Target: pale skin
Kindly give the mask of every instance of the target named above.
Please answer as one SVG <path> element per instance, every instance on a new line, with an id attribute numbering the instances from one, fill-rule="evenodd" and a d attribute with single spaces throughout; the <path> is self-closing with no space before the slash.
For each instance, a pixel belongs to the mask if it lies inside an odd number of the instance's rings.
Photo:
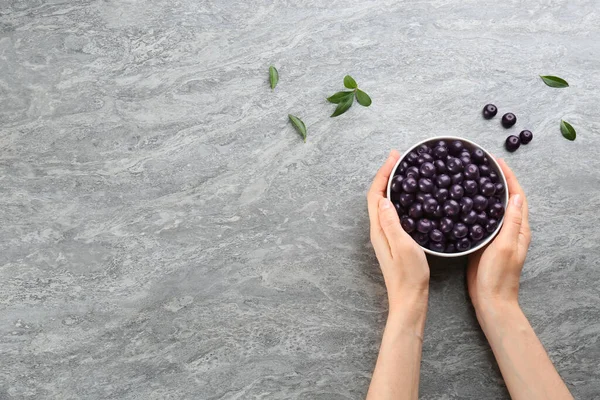
<path id="1" fill-rule="evenodd" d="M 531 238 L 528 217 L 527 199 L 513 172 L 503 160 L 497 160 L 507 179 L 510 198 L 501 231 L 491 244 L 470 256 L 467 271 L 468 290 L 480 325 L 491 347 L 512 399 L 543 400 L 573 399 L 521 309 L 518 300 L 519 280 Z M 428 303 L 429 269 L 424 252 L 401 227 L 394 207 L 385 196 L 388 179 L 400 154 L 393 150 L 375 177 L 367 196 L 371 241 L 382 271 L 388 294 L 389 312 L 377 361 L 367 396 L 368 400 L 394 400 L 417 399 L 424 327 Z"/>

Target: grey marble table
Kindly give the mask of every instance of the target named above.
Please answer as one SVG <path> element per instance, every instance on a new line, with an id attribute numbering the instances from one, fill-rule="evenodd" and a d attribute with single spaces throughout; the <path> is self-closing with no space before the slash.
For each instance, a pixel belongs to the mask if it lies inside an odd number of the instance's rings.
<path id="1" fill-rule="evenodd" d="M 80 0 L 0 0 L 0 399 L 362 399 L 366 393 L 386 316 L 385 288 L 369 241 L 365 193 L 373 176 L 391 148 L 402 149 L 419 140 L 438 134 L 463 135 L 505 158 L 520 178 L 530 200 L 533 240 L 522 278 L 521 305 L 573 394 L 580 399 L 600 399 L 600 96 L 600 3 L 596 0 L 491 1 L 487 0 L 380 1 Z M 464 260 L 446 264 L 432 259 L 430 305 L 425 334 L 420 393 L 422 399 L 504 399 L 509 396 L 465 293 Z M 480 117 L 480 110 L 488 101 L 519 116 L 515 132 L 529 127 L 535 134 L 534 142 L 510 155 L 501 148 L 508 131 Z M 374 98 L 371 108 L 355 106 L 339 118 L 328 118 L 334 108 L 324 98 L 340 89 L 347 72 Z M 569 89 L 550 89 L 539 80 L 538 74 L 557 74 L 572 83 Z M 308 141 L 304 144 L 287 120 L 288 112 L 300 116 L 308 126 Z M 579 132 L 576 142 L 567 142 L 558 131 L 561 117 L 571 122 Z M 274 92 L 267 86 L 268 65 L 277 65 L 281 80 Z"/>

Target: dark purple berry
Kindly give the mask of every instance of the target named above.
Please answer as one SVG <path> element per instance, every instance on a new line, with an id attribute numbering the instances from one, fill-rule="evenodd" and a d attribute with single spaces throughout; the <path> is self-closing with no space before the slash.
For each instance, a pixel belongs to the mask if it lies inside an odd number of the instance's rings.
<path id="1" fill-rule="evenodd" d="M 512 152 L 516 151 L 520 146 L 520 140 L 518 136 L 512 135 L 508 136 L 505 143 L 505 147 L 507 151 Z"/>
<path id="2" fill-rule="evenodd" d="M 447 233 L 453 230 L 454 223 L 450 218 L 444 217 L 440 219 L 439 225 L 439 229 L 444 233 Z"/>
<path id="3" fill-rule="evenodd" d="M 431 149 L 428 145 L 424 144 L 421 144 L 417 149 L 417 153 L 421 155 L 423 154 L 427 154 L 431 153 L 432 150 Z"/>
<path id="4" fill-rule="evenodd" d="M 418 161 L 419 156 L 416 152 L 412 151 L 413 152 L 409 152 L 406 157 L 406 160 L 410 165 L 414 165 L 413 166 L 417 164 L 417 159 Z"/>
<path id="5" fill-rule="evenodd" d="M 451 180 L 452 184 L 461 184 L 464 180 L 464 175 L 461 173 L 456 173 L 451 176 Z"/>
<path id="6" fill-rule="evenodd" d="M 452 231 L 453 235 L 458 239 L 463 238 L 468 235 L 468 229 L 466 225 L 462 223 L 458 223 L 454 224 L 454 227 Z"/>
<path id="7" fill-rule="evenodd" d="M 464 169 L 464 174 L 465 178 L 475 180 L 479 178 L 479 169 L 477 165 L 473 164 L 467 164 Z"/>
<path id="8" fill-rule="evenodd" d="M 419 174 L 419 168 L 415 166 L 412 166 L 408 168 L 405 173 L 406 177 L 412 177 L 415 179 L 419 179 L 420 175 Z"/>
<path id="9" fill-rule="evenodd" d="M 435 199 L 431 198 L 426 200 L 423 203 L 423 211 L 428 214 L 433 214 L 435 211 L 438 205 L 438 203 Z"/>
<path id="10" fill-rule="evenodd" d="M 409 207 L 408 211 L 408 215 L 412 218 L 416 220 L 422 217 L 423 215 L 423 211 L 422 204 L 418 203 L 414 203 Z"/>
<path id="11" fill-rule="evenodd" d="M 488 206 L 488 199 L 485 197 L 481 195 L 476 195 L 472 197 L 473 201 L 473 209 L 476 211 L 480 212 L 485 210 Z"/>
<path id="12" fill-rule="evenodd" d="M 497 203 L 500 204 L 502 203 L 501 199 L 495 196 L 488 198 L 488 207 L 492 205 Z"/>
<path id="13" fill-rule="evenodd" d="M 444 251 L 445 247 L 443 243 L 431 241 L 429 244 L 429 249 L 435 252 L 441 253 Z"/>
<path id="14" fill-rule="evenodd" d="M 494 184 L 490 182 L 485 182 L 480 188 L 480 190 L 481 194 L 487 197 L 491 197 L 495 194 L 496 190 L 495 184 Z"/>
<path id="15" fill-rule="evenodd" d="M 486 105 L 485 105 L 482 112 L 485 119 L 490 119 L 494 117 L 497 113 L 497 111 L 498 111 L 496 106 L 492 104 L 488 104 Z"/>
<path id="16" fill-rule="evenodd" d="M 433 147 L 448 147 L 448 143 L 447 142 L 443 140 L 440 140 L 436 142 Z"/>
<path id="17" fill-rule="evenodd" d="M 435 191 L 434 196 L 438 203 L 443 204 L 449 197 L 449 192 L 447 189 L 443 188 L 440 188 Z"/>
<path id="18" fill-rule="evenodd" d="M 495 194 L 503 194 L 505 190 L 505 189 L 504 185 L 500 182 L 496 182 L 498 183 L 495 183 Z"/>
<path id="19" fill-rule="evenodd" d="M 477 212 L 476 212 L 473 210 L 470 211 L 461 215 L 461 219 L 465 224 L 470 225 L 474 224 L 477 220 Z"/>
<path id="20" fill-rule="evenodd" d="M 477 214 L 477 223 L 482 226 L 485 226 L 488 221 L 488 218 L 486 213 L 484 212 L 486 211 L 482 211 Z"/>
<path id="21" fill-rule="evenodd" d="M 491 179 L 490 181 L 489 177 L 480 177 L 477 181 L 480 188 L 486 183 L 491 183 Z"/>
<path id="22" fill-rule="evenodd" d="M 446 237 L 449 241 L 454 242 L 456 242 L 457 239 L 453 232 L 453 230 L 447 233 L 446 232 Z M 456 223 L 456 221 L 453 222 Z"/>
<path id="23" fill-rule="evenodd" d="M 399 203 L 404 207 L 408 207 L 413 204 L 415 200 L 415 196 L 413 194 L 409 193 L 401 193 L 399 197 Z"/>
<path id="24" fill-rule="evenodd" d="M 403 215 L 405 212 L 404 208 L 403 208 L 399 202 L 393 202 L 393 204 L 399 216 Z"/>
<path id="25" fill-rule="evenodd" d="M 533 135 L 531 131 L 527 130 L 524 130 L 520 132 L 519 136 L 520 140 L 523 145 L 528 145 L 526 144 L 530 143 L 533 138 Z"/>
<path id="26" fill-rule="evenodd" d="M 489 176 L 491 182 L 495 183 L 497 182 L 499 178 L 497 173 L 493 171 L 490 171 Z"/>
<path id="27" fill-rule="evenodd" d="M 479 165 L 479 175 L 482 177 L 489 177 L 489 175 L 491 170 L 489 166 L 487 165 Z"/>
<path id="28" fill-rule="evenodd" d="M 444 214 L 443 209 L 441 205 L 438 205 L 435 210 L 433 214 L 434 217 L 439 218 L 443 217 Z"/>
<path id="29" fill-rule="evenodd" d="M 440 230 L 436 229 L 432 229 L 429 233 L 429 237 L 431 241 L 437 242 L 441 242 L 444 238 L 444 235 Z"/>
<path id="30" fill-rule="evenodd" d="M 517 117 L 512 113 L 507 113 L 502 116 L 502 118 L 501 122 L 503 127 L 508 128 L 512 127 L 517 121 Z"/>
<path id="31" fill-rule="evenodd" d="M 390 188 L 392 192 L 397 193 L 401 192 L 402 190 L 402 182 L 404 178 L 402 175 L 397 175 L 392 178 L 391 188 Z"/>
<path id="32" fill-rule="evenodd" d="M 464 166 L 465 165 L 471 164 L 471 160 L 470 156 L 466 155 L 461 155 L 459 158 Z"/>
<path id="33" fill-rule="evenodd" d="M 495 219 L 499 219 L 504 213 L 504 208 L 502 204 L 500 203 L 495 203 L 489 206 L 488 214 Z"/>
<path id="34" fill-rule="evenodd" d="M 420 245 L 424 247 L 425 246 L 426 246 L 429 240 L 429 235 L 426 233 L 417 232 L 413 232 L 412 236 L 415 241 Z"/>
<path id="35" fill-rule="evenodd" d="M 408 216 L 405 215 L 400 218 L 400 222 L 403 229 L 408 233 L 410 233 L 414 231 L 416 227 L 416 224 L 414 220 Z"/>
<path id="36" fill-rule="evenodd" d="M 447 170 L 446 166 L 444 162 L 444 161 L 437 159 L 439 160 L 435 160 L 433 164 L 434 164 L 437 173 L 442 174 L 440 173 L 445 173 Z"/>
<path id="37" fill-rule="evenodd" d="M 433 162 L 434 160 L 434 159 L 430 154 L 426 153 L 422 153 L 419 157 L 417 161 L 417 162 L 419 165 L 425 162 Z"/>
<path id="38" fill-rule="evenodd" d="M 462 185 L 466 194 L 468 195 L 472 195 L 476 194 L 478 190 L 478 186 L 475 180 L 465 180 Z"/>
<path id="39" fill-rule="evenodd" d="M 461 198 L 459 203 L 461 208 L 461 212 L 463 213 L 467 213 L 470 212 L 473 208 L 473 201 L 471 198 L 467 197 L 462 197 L 464 198 Z"/>
<path id="40" fill-rule="evenodd" d="M 477 148 L 472 151 L 471 156 L 472 160 L 477 164 L 482 164 L 485 158 L 485 154 L 483 150 L 478 148 Z"/>
<path id="41" fill-rule="evenodd" d="M 485 228 L 488 233 L 492 233 L 493 232 L 497 229 L 498 223 L 499 222 L 495 219 L 489 219 L 485 225 Z"/>
<path id="42" fill-rule="evenodd" d="M 417 222 L 417 231 L 423 233 L 427 233 L 432 229 L 432 225 L 430 220 L 425 218 L 421 219 Z"/>
<path id="43" fill-rule="evenodd" d="M 461 141 L 457 140 L 454 141 L 449 144 L 449 153 L 456 156 L 460 155 L 463 149 L 464 149 L 464 145 Z"/>
<path id="44" fill-rule="evenodd" d="M 406 171 L 410 166 L 408 162 L 406 161 L 401 161 L 397 169 L 397 173 L 398 172 L 402 174 L 406 172 Z"/>
<path id="45" fill-rule="evenodd" d="M 444 160 L 447 155 L 448 155 L 448 151 L 447 147 L 443 146 L 438 146 L 434 148 L 433 153 L 434 157 L 438 158 L 439 159 Z"/>
<path id="46" fill-rule="evenodd" d="M 436 171 L 436 167 L 432 163 L 428 162 L 424 162 L 420 167 L 419 171 L 421 176 L 428 178 L 434 176 Z"/>
<path id="47" fill-rule="evenodd" d="M 435 187 L 431 179 L 427 178 L 420 178 L 418 182 L 418 186 L 420 191 L 427 193 L 431 193 L 434 191 Z"/>
<path id="48" fill-rule="evenodd" d="M 449 217 L 452 217 L 458 215 L 460 211 L 459 203 L 457 201 L 453 200 L 448 200 L 444 203 L 443 208 L 444 214 Z M 409 212 L 410 214 L 410 209 Z"/>
<path id="49" fill-rule="evenodd" d="M 416 179 L 410 176 L 407 176 L 402 183 L 402 187 L 405 192 L 412 193 L 417 191 L 418 187 L 418 183 Z"/>
<path id="50" fill-rule="evenodd" d="M 461 199 L 464 195 L 464 191 L 463 187 L 457 184 L 450 186 L 449 192 L 451 199 L 457 200 Z"/>
<path id="51" fill-rule="evenodd" d="M 437 187 L 441 188 L 445 188 L 449 187 L 452 182 L 451 183 L 451 179 L 448 175 L 444 174 L 441 174 L 436 177 L 435 180 Z"/>
<path id="52" fill-rule="evenodd" d="M 469 250 L 471 247 L 471 243 L 469 239 L 465 238 L 462 239 L 456 242 L 456 248 L 459 252 L 463 252 Z"/>
<path id="53" fill-rule="evenodd" d="M 446 164 L 446 166 L 449 172 L 454 173 L 458 173 L 462 171 L 463 170 L 463 166 L 462 161 L 458 158 L 453 158 L 449 159 Z"/>

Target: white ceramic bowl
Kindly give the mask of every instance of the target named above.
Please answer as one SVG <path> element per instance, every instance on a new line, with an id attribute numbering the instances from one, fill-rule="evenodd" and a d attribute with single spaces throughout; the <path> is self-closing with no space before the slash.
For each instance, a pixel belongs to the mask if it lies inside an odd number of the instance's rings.
<path id="1" fill-rule="evenodd" d="M 387 198 L 390 198 L 391 192 L 391 183 L 396 170 L 407 154 L 419 147 L 420 145 L 435 141 L 443 140 L 448 142 L 456 140 L 460 140 L 469 147 L 474 148 L 481 148 L 489 160 L 490 166 L 499 176 L 506 189 L 504 195 L 503 204 L 506 210 L 509 197 L 508 192 L 508 188 L 505 176 L 494 157 L 485 149 L 477 144 L 461 137 L 445 136 L 439 136 L 426 139 L 412 146 L 407 150 L 404 153 L 394 167 L 388 181 L 387 192 Z M 476 246 L 464 252 L 450 253 L 440 253 L 421 246 L 426 253 L 429 254 L 441 257 L 458 257 L 470 254 L 482 248 L 492 241 L 500 230 L 505 216 L 503 216 L 494 232 Z"/>

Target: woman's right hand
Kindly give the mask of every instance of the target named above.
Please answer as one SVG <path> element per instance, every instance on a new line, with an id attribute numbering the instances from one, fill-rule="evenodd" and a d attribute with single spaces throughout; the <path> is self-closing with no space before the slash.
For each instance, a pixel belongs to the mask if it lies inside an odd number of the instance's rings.
<path id="1" fill-rule="evenodd" d="M 518 300 L 519 280 L 531 238 L 528 217 L 528 205 L 525 195 L 514 174 L 502 159 L 498 161 L 506 177 L 510 197 L 500 234 L 484 249 L 470 256 L 467 272 L 468 290 L 476 312 L 477 318 L 493 352 L 512 399 L 542 400 L 572 400 L 572 396 L 556 370 L 526 317 L 520 308 Z"/>
<path id="2" fill-rule="evenodd" d="M 524 193 L 513 172 L 503 160 L 499 158 L 498 162 L 507 180 L 509 195 L 509 203 L 505 215 L 503 225 L 497 237 L 485 248 L 470 256 L 467 272 L 468 291 L 476 311 L 490 303 L 513 304 L 518 304 L 519 280 L 531 238 L 528 216 L 528 204 Z"/>

